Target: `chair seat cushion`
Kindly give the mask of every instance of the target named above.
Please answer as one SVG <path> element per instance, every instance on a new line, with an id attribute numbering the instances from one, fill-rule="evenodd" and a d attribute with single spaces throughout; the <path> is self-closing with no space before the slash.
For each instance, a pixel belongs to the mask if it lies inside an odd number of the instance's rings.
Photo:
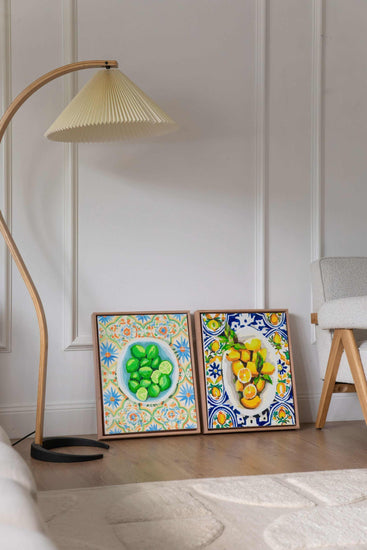
<path id="1" fill-rule="evenodd" d="M 321 329 L 335 329 L 339 328 L 354 329 L 367 329 L 367 296 L 343 298 L 328 301 L 323 304 L 319 310 L 318 315 L 318 323 Z"/>

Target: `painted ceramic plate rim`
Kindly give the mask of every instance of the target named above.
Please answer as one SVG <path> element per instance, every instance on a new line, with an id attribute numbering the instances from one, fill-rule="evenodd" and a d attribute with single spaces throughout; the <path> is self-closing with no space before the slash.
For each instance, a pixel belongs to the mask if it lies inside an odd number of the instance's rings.
<path id="1" fill-rule="evenodd" d="M 121 355 L 117 370 L 117 379 L 120 390 L 132 401 L 142 404 L 146 406 L 156 405 L 165 401 L 170 397 L 171 397 L 176 390 L 179 378 L 179 369 L 177 359 L 172 349 L 168 343 L 158 338 L 150 337 L 145 337 L 143 338 L 136 338 L 129 341 L 126 345 Z M 170 387 L 162 393 L 156 398 L 150 398 L 144 401 L 139 400 L 129 389 L 123 378 L 123 369 L 124 359 L 129 350 L 134 344 L 145 343 L 157 343 L 157 341 L 166 351 L 170 358 L 173 365 L 173 370 L 171 376 L 172 383 Z"/>
<path id="2" fill-rule="evenodd" d="M 267 409 L 269 409 L 275 398 L 276 392 L 276 384 L 278 376 L 277 367 L 277 360 L 274 349 L 269 345 L 268 341 L 264 339 L 264 335 L 260 332 L 250 328 L 244 327 L 235 332 L 240 342 L 246 341 L 252 338 L 259 338 L 262 343 L 262 348 L 266 348 L 268 353 L 267 360 L 275 366 L 274 372 L 271 376 L 273 384 L 267 383 L 266 387 L 262 393 L 262 402 L 260 406 L 255 409 L 248 409 L 242 406 L 239 402 L 238 395 L 234 388 L 232 367 L 232 363 L 225 357 L 225 352 L 223 355 L 222 362 L 223 382 L 231 405 L 243 416 L 254 416 L 260 414 Z"/>

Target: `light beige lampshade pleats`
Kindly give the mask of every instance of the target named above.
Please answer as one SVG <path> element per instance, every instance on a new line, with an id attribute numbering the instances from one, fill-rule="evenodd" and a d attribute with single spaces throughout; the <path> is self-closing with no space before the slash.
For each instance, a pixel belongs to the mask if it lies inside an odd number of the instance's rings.
<path id="1" fill-rule="evenodd" d="M 95 74 L 73 99 L 50 127 L 45 134 L 47 138 L 54 141 L 69 142 L 100 142 L 139 138 L 147 136 L 163 135 L 176 129 L 177 125 L 168 115 L 127 77 L 117 69 L 102 69 Z"/>

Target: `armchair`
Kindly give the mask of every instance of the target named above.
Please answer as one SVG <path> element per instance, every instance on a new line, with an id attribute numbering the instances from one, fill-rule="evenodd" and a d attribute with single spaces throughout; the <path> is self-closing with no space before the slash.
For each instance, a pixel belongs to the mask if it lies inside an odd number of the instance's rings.
<path id="1" fill-rule="evenodd" d="M 356 392 L 363 412 L 364 418 L 367 424 L 367 383 L 366 379 L 367 365 L 367 258 L 361 257 L 329 257 L 318 260 L 312 263 L 313 312 L 310 321 L 316 325 L 316 341 L 321 372 L 321 376 L 324 380 L 316 423 L 316 428 L 323 428 L 333 392 Z"/>

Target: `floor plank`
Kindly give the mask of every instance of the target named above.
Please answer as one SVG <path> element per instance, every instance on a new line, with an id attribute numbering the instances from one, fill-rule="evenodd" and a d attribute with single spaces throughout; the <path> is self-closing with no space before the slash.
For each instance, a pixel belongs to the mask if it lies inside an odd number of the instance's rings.
<path id="1" fill-rule="evenodd" d="M 30 457 L 30 438 L 20 443 L 15 447 L 25 459 L 34 474 L 39 490 L 103 486 L 129 483 L 210 477 L 271 474 L 307 471 L 358 468 L 367 468 L 367 427 L 363 421 L 326 423 L 324 430 L 316 430 L 313 423 L 302 425 L 301 430 L 226 434 L 219 434 L 131 439 L 110 441 L 110 449 L 104 452 L 104 458 L 98 461 L 69 464 L 59 464 L 36 461 Z M 91 452 L 91 450 L 77 449 L 70 449 L 71 452 Z"/>

